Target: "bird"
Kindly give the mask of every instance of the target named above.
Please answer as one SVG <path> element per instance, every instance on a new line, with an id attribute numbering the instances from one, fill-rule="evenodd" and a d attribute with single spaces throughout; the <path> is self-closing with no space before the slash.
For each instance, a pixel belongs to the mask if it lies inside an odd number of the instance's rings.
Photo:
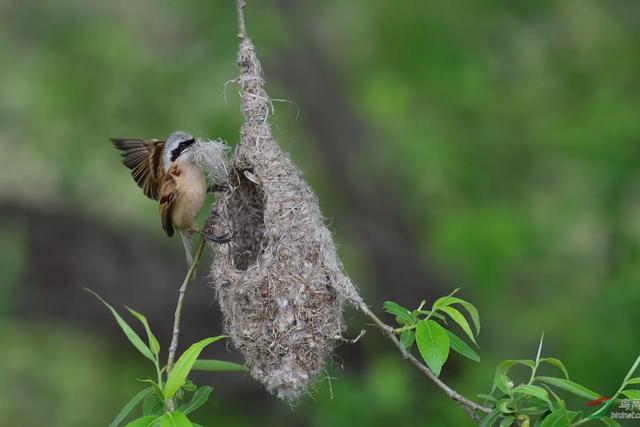
<path id="1" fill-rule="evenodd" d="M 220 243 L 226 243 L 231 240 L 229 235 L 213 236 L 205 233 L 199 229 L 196 219 L 203 207 L 208 190 L 203 172 L 194 161 L 193 149 L 196 139 L 189 133 L 182 131 L 174 131 L 165 141 L 158 139 L 110 138 L 116 148 L 122 151 L 122 163 L 131 170 L 131 175 L 146 196 L 159 202 L 159 212 L 163 229 L 170 238 L 178 230 L 185 250 L 188 265 L 194 263 L 191 251 L 191 235 L 198 233 L 208 240 Z"/>

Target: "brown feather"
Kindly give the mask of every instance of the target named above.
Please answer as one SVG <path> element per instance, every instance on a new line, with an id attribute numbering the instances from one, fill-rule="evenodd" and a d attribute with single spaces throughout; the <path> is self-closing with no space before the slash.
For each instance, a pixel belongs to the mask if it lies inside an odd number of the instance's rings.
<path id="1" fill-rule="evenodd" d="M 165 142 L 157 139 L 111 139 L 115 146 L 119 149 L 123 151 L 123 164 L 129 168 L 132 176 L 145 195 L 155 200 L 158 199 L 164 175 L 164 171 L 162 161 L 162 155 Z"/>
<path id="2" fill-rule="evenodd" d="M 176 176 L 180 176 L 181 172 L 177 163 L 174 163 L 170 168 L 168 172 L 163 179 L 160 191 L 160 203 L 159 207 L 162 225 L 163 228 L 170 238 L 174 233 L 174 229 L 171 216 L 174 203 L 179 198 L 178 189 L 178 184 L 175 178 Z"/>

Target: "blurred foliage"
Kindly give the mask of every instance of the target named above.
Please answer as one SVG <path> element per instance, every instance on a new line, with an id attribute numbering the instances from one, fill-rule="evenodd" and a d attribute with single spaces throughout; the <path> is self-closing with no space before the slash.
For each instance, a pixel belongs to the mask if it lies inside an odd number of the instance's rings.
<path id="1" fill-rule="evenodd" d="M 575 379 L 598 390 L 614 390 L 638 349 L 640 258 L 640 89 L 640 3 L 617 0 L 446 2 L 362 0 L 304 2 L 306 25 L 322 42 L 325 52 L 338 70 L 350 100 L 378 135 L 358 158 L 372 176 L 388 176 L 424 248 L 469 293 L 483 315 L 482 364 L 469 363 L 443 375 L 468 397 L 488 390 L 497 360 L 531 356 L 544 329 L 549 352 L 562 358 Z M 235 88 L 224 84 L 235 76 L 235 18 L 231 0 L 85 2 L 77 0 L 19 2 L 0 0 L 0 55 L 4 67 L 0 77 L 0 197 L 30 202 L 43 207 L 76 207 L 99 220 L 158 233 L 156 206 L 141 196 L 107 140 L 111 136 L 163 137 L 175 129 L 236 141 L 239 117 Z M 127 382 L 133 375 L 118 374 L 126 355 L 113 358 L 97 338 L 87 338 L 75 325 L 35 326 L 12 322 L 0 331 L 5 350 L 0 376 L 4 388 L 0 410 L 15 425 L 86 426 L 111 417 L 137 384 Z M 333 399 L 329 398 L 329 380 L 293 411 L 275 400 L 267 416 L 251 412 L 251 402 L 225 401 L 222 389 L 208 415 L 217 425 L 310 424 L 319 426 L 382 425 L 428 419 L 429 426 L 465 425 L 465 415 L 394 356 L 388 346 L 367 336 L 365 365 L 332 372 Z M 279 137 L 319 192 L 325 211 L 340 232 L 340 213 L 327 178 L 301 122 L 295 122 L 295 108 L 277 105 L 276 124 Z M 272 2 L 255 0 L 247 10 L 249 30 L 266 61 L 288 45 L 287 23 Z M 17 285 L 24 261 L 21 230 L 0 230 L 0 306 L 4 314 L 12 312 L 6 290 Z M 367 288 L 367 260 L 359 259 L 356 244 L 344 240 L 344 263 L 362 288 Z M 287 98 L 287 87 L 269 87 L 273 98 Z M 393 286 L 402 286 L 402 278 L 385 290 L 384 298 L 393 298 Z M 24 394 L 39 402 L 25 407 Z M 39 353 L 43 339 L 50 351 Z M 84 412 L 65 410 L 71 406 L 84 408 Z"/>

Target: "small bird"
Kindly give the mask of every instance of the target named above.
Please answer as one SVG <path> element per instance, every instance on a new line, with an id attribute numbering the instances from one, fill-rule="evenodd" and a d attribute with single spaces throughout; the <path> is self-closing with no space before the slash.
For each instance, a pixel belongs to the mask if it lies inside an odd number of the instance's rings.
<path id="1" fill-rule="evenodd" d="M 194 162 L 192 149 L 196 141 L 192 135 L 182 131 L 175 131 L 165 141 L 154 139 L 111 138 L 111 140 L 118 149 L 122 150 L 123 164 L 129 168 L 132 176 L 145 195 L 154 200 L 159 200 L 159 210 L 163 229 L 170 238 L 174 233 L 174 228 L 179 231 L 185 250 L 188 264 L 191 265 L 193 261 L 190 237 L 196 232 L 209 240 L 224 244 L 230 240 L 230 236 L 211 236 L 201 231 L 196 223 L 197 215 L 201 212 L 208 189 L 203 172 Z"/>

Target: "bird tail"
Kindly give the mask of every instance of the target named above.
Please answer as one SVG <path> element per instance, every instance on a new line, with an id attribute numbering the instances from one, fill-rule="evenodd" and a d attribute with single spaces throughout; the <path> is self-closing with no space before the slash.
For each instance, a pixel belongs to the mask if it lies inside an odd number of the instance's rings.
<path id="1" fill-rule="evenodd" d="M 179 231 L 180 235 L 185 251 L 186 259 L 188 266 L 191 266 L 193 262 L 193 258 L 192 249 L 191 239 L 188 233 L 183 231 Z"/>

